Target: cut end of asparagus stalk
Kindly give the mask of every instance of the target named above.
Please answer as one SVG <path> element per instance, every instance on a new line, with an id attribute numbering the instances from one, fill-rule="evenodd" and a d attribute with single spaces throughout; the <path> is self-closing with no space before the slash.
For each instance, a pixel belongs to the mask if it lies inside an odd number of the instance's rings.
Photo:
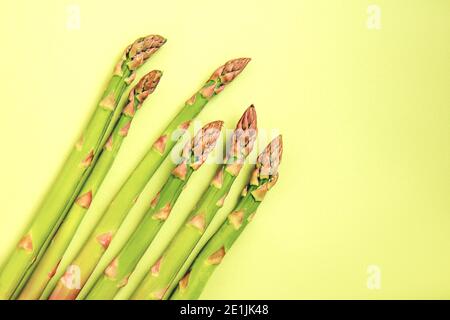
<path id="1" fill-rule="evenodd" d="M 211 76 L 204 87 L 201 91 L 202 96 L 207 99 L 221 92 L 225 87 L 225 86 L 231 82 L 238 76 L 251 60 L 250 58 L 240 58 L 231 60 L 226 63 L 217 69 Z"/>
<path id="2" fill-rule="evenodd" d="M 220 135 L 223 124 L 223 121 L 215 121 L 207 124 L 199 131 L 191 141 L 187 143 L 182 153 L 182 159 L 185 161 L 190 161 L 190 164 L 193 169 L 196 170 L 204 163 L 208 156 L 211 151 L 213 150 Z"/>
<path id="3" fill-rule="evenodd" d="M 162 75 L 162 72 L 158 70 L 153 70 L 141 78 L 134 88 L 130 92 L 128 98 L 128 102 L 123 111 L 124 114 L 133 117 L 136 111 L 136 110 L 140 108 L 142 104 L 149 95 L 154 92 L 155 89 L 159 82 Z"/>
<path id="4" fill-rule="evenodd" d="M 228 159 L 235 159 L 237 163 L 242 163 L 252 150 L 257 136 L 257 116 L 255 108 L 252 104 L 244 113 L 238 122 L 235 130 L 231 139 L 231 146 L 229 152 Z"/>

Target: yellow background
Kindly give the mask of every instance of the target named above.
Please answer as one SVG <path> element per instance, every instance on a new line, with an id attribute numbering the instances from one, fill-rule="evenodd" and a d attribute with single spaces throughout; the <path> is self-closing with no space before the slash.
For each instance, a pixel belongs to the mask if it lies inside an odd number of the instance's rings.
<path id="1" fill-rule="evenodd" d="M 2 151 L 0 159 L 0 258 L 2 263 L 18 238 L 86 120 L 123 48 L 139 36 L 156 32 L 168 38 L 167 44 L 139 71 L 138 75 L 155 68 L 165 71 L 160 85 L 137 116 L 119 155 L 64 261 L 70 261 L 98 214 L 172 116 L 218 65 L 232 58 L 250 55 L 253 60 L 242 75 L 204 110 L 199 119 L 203 122 L 222 118 L 230 129 L 250 103 L 254 103 L 258 112 L 260 129 L 280 131 L 284 135 L 285 151 L 278 185 L 268 194 L 254 221 L 242 235 L 209 283 L 201 298 L 296 299 L 323 298 L 450 298 L 450 41 L 450 2 L 446 0 L 416 1 L 327 1 L 255 1 L 91 1 L 83 0 L 59 1 L 3 0 L 0 6 L 0 29 L 1 111 L 0 132 Z M 190 182 L 175 211 L 140 265 L 137 275 L 146 271 L 195 202 L 213 174 L 215 166 L 207 164 Z M 144 212 L 152 195 L 164 180 L 168 170 L 160 170 L 127 220 L 118 239 L 99 266 L 105 265 Z M 381 30 L 367 29 L 367 8 L 373 2 L 381 8 Z M 251 168 L 246 166 L 220 215 L 224 216 L 233 206 Z M 79 5 L 81 16 L 80 30 L 70 30 L 66 27 L 69 4 Z M 373 291 L 367 287 L 369 265 L 377 265 L 381 272 L 381 288 Z M 118 297 L 126 298 L 139 277 L 133 277 L 128 287 Z"/>

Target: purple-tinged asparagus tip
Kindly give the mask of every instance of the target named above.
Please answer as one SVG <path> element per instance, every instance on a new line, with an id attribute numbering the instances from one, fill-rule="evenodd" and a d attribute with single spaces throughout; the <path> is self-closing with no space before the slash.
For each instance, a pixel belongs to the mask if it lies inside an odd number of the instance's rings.
<path id="1" fill-rule="evenodd" d="M 139 67 L 155 52 L 167 41 L 164 37 L 157 35 L 150 35 L 138 39 L 130 45 L 127 49 L 125 53 L 126 59 L 129 59 L 128 66 L 130 70 L 135 70 Z"/>
<path id="2" fill-rule="evenodd" d="M 240 58 L 229 61 L 217 69 L 211 76 L 205 85 L 200 92 L 204 98 L 209 99 L 213 96 L 219 93 L 224 89 L 226 85 L 233 81 L 242 71 L 250 61 L 250 58 Z"/>
<path id="3" fill-rule="evenodd" d="M 215 71 L 210 78 L 210 80 L 215 80 L 219 79 L 224 86 L 230 82 L 239 75 L 251 60 L 251 58 L 237 58 L 239 59 L 234 59 L 227 62 Z"/>
<path id="4" fill-rule="evenodd" d="M 133 88 L 130 92 L 128 97 L 128 101 L 127 105 L 123 108 L 123 113 L 131 117 L 133 117 L 137 109 L 139 109 L 145 100 L 155 89 L 159 82 L 162 75 L 162 72 L 158 70 L 153 70 L 148 73 L 140 79 L 138 83 Z M 138 101 L 137 105 L 135 100 Z"/>
<path id="5" fill-rule="evenodd" d="M 246 130 L 251 129 L 256 130 L 257 128 L 257 117 L 256 110 L 253 104 L 252 106 L 248 107 L 241 117 L 236 126 L 236 129 Z"/>
<path id="6" fill-rule="evenodd" d="M 191 164 L 191 168 L 197 169 L 204 163 L 210 153 L 214 148 L 220 135 L 223 124 L 223 121 L 214 121 L 205 125 L 195 136 L 187 145 L 183 153 L 184 158 L 188 158 L 192 153 L 193 157 L 193 160 Z"/>
<path id="7" fill-rule="evenodd" d="M 142 101 L 146 99 L 149 94 L 153 93 L 159 82 L 162 76 L 162 72 L 158 70 L 153 70 L 141 78 L 141 79 L 138 83 L 134 88 L 133 90 L 135 95 L 139 102 L 144 102 Z"/>
<path id="8" fill-rule="evenodd" d="M 257 167 L 259 171 L 259 176 L 269 178 L 275 176 L 277 177 L 279 164 L 281 163 L 283 149 L 282 136 L 280 135 L 273 139 L 270 143 L 258 157 L 257 160 Z"/>
<path id="9" fill-rule="evenodd" d="M 236 128 L 231 139 L 231 145 L 229 153 L 229 157 L 236 157 L 239 162 L 243 161 L 248 155 L 252 151 L 257 135 L 257 116 L 255 108 L 252 104 L 244 113 L 241 117 L 236 126 Z"/>
<path id="10" fill-rule="evenodd" d="M 220 135 L 223 121 L 214 121 L 204 126 L 184 147 L 181 155 L 182 161 L 172 171 L 172 175 L 185 181 L 189 165 L 193 170 L 197 170 L 206 160 L 210 152 L 213 150 Z"/>

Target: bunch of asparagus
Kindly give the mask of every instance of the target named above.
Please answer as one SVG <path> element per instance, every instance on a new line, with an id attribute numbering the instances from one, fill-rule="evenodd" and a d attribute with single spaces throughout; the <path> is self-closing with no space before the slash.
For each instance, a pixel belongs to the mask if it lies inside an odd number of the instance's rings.
<path id="1" fill-rule="evenodd" d="M 171 245 L 172 251 L 168 250 L 152 268 L 152 273 L 159 271 L 162 261 L 170 261 L 170 267 L 176 272 L 178 267 L 177 261 L 183 261 L 184 254 L 189 254 L 192 249 L 201 236 L 214 215 L 222 205 L 229 190 L 239 172 L 244 158 L 251 151 L 256 134 L 256 114 L 254 108 L 250 107 L 244 114 L 238 124 L 233 141 L 234 147 L 227 164 L 220 168 L 210 186 L 197 205 L 195 210 L 190 216 L 185 226 L 174 238 Z M 156 234 L 161 225 L 160 219 L 155 219 L 150 213 L 145 216 L 144 220 L 115 259 L 111 263 L 88 294 L 87 299 L 102 299 L 113 298 L 119 289 L 125 282 L 134 269 L 136 265 Z M 167 184 L 154 199 L 150 212 L 167 208 L 173 208 L 170 202 L 168 207 L 164 198 L 167 194 Z M 194 163 L 187 167 L 184 163 L 181 169 L 174 169 L 177 174 L 182 173 L 188 180 L 190 173 L 199 165 Z M 161 298 L 165 287 L 164 283 L 157 285 L 155 289 L 146 290 L 155 298 Z M 246 138 L 246 145 L 242 148 L 237 146 L 237 140 L 238 134 Z M 166 281 L 171 280 L 170 268 L 163 268 L 168 273 L 165 277 Z M 171 177 L 172 181 L 176 179 Z"/>
<path id="2" fill-rule="evenodd" d="M 88 238 L 68 267 L 59 264 L 68 247 L 110 168 L 130 127 L 133 118 L 146 99 L 155 89 L 162 75 L 161 71 L 154 70 L 142 77 L 130 92 L 125 102 L 119 106 L 120 99 L 126 89 L 135 79 L 137 69 L 167 41 L 159 36 L 149 36 L 137 40 L 129 46 L 115 68 L 114 73 L 94 113 L 53 185 L 43 200 L 31 224 L 0 272 L 0 299 L 38 299 L 65 300 L 76 299 L 110 244 L 125 218 L 150 179 L 208 102 L 237 77 L 249 62 L 249 58 L 232 59 L 216 70 L 206 82 L 185 104 L 163 131 L 111 200 Z M 257 135 L 256 109 L 250 105 L 238 122 L 231 140 L 231 147 L 212 181 L 182 226 L 133 294 L 131 299 L 193 299 L 199 296 L 210 275 L 250 220 L 266 193 L 276 183 L 282 151 L 281 136 L 272 141 L 260 155 L 250 181 L 236 207 L 223 224 L 202 249 L 190 267 L 186 264 L 208 226 L 222 206 L 254 145 Z M 179 160 L 173 167 L 163 187 L 154 197 L 146 214 L 118 254 L 109 264 L 88 293 L 86 299 L 111 299 L 128 281 L 136 266 L 166 220 L 193 173 L 199 169 L 214 148 L 219 138 L 223 121 L 214 121 L 204 126 L 183 148 Z M 60 269 L 64 273 L 57 282 L 51 281 Z"/>
<path id="3" fill-rule="evenodd" d="M 26 282 L 33 268 L 47 248 L 52 237 L 58 228 L 79 192 L 93 167 L 97 161 L 99 154 L 121 114 L 121 109 L 116 107 L 124 92 L 134 79 L 138 68 L 155 52 L 166 42 L 165 38 L 157 35 L 151 35 L 138 39 L 124 50 L 124 54 L 114 68 L 114 72 L 95 111 L 73 149 L 63 165 L 56 179 L 39 206 L 33 220 L 0 272 L 0 299 L 8 299 L 16 296 Z"/>
<path id="4" fill-rule="evenodd" d="M 86 282 L 111 242 L 122 222 L 149 180 L 162 162 L 176 144 L 176 140 L 170 139 L 170 137 L 178 136 L 178 141 L 182 134 L 173 134 L 179 131 L 186 131 L 191 122 L 200 112 L 212 97 L 220 93 L 245 67 L 250 59 L 236 59 L 228 62 L 217 69 L 203 87 L 190 98 L 175 118 L 170 123 L 119 190 L 111 202 L 85 244 L 58 283 L 49 299 L 75 299 Z M 73 283 L 73 277 L 80 275 L 75 286 Z"/>
<path id="5" fill-rule="evenodd" d="M 95 167 L 86 181 L 78 196 L 57 232 L 51 240 L 51 245 L 43 255 L 41 261 L 37 264 L 36 268 L 18 298 L 21 299 L 39 299 L 46 286 L 56 272 L 57 268 L 62 257 L 91 203 L 102 182 L 109 170 L 120 148 L 123 141 L 127 134 L 136 111 L 139 110 L 145 100 L 155 89 L 159 82 L 162 72 L 154 70 L 144 76 L 130 92 L 128 97 L 122 110 L 122 114 L 111 135 L 107 141 Z"/>
<path id="6" fill-rule="evenodd" d="M 169 298 L 174 300 L 178 299 L 187 300 L 197 299 L 200 295 L 208 280 L 216 268 L 222 261 L 224 257 L 247 225 L 253 218 L 257 209 L 267 193 L 275 184 L 278 178 L 278 167 L 281 161 L 282 153 L 282 139 L 280 135 L 270 143 L 262 153 L 258 156 L 256 167 L 253 172 L 249 182 L 242 192 L 241 198 L 232 212 L 228 215 L 227 219 L 207 243 L 199 253 L 187 272 L 179 282 L 177 289 Z"/>

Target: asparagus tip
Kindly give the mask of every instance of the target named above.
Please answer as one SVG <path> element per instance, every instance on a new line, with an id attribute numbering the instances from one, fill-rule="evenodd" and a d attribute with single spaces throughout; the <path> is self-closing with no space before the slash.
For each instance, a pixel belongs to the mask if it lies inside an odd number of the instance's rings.
<path id="1" fill-rule="evenodd" d="M 214 121 L 205 125 L 195 136 L 190 143 L 187 144 L 183 152 L 184 159 L 187 159 L 191 155 L 193 156 L 193 160 L 191 164 L 191 168 L 198 169 L 202 165 L 208 156 L 211 151 L 213 150 L 220 135 L 223 124 L 223 121 Z"/>
<path id="2" fill-rule="evenodd" d="M 214 121 L 207 124 L 201 129 L 199 133 L 195 136 L 193 141 L 194 151 L 198 148 L 202 151 L 203 155 L 206 152 L 208 154 L 214 147 L 220 135 L 223 124 L 223 121 L 219 120 L 218 121 Z"/>
<path id="3" fill-rule="evenodd" d="M 222 87 L 229 83 L 237 77 L 247 65 L 251 60 L 251 58 L 237 58 L 239 59 L 234 59 L 227 62 L 215 71 L 210 78 L 210 80 L 215 80 L 219 79 Z"/>
<path id="4" fill-rule="evenodd" d="M 236 129 L 246 130 L 251 129 L 256 130 L 257 128 L 257 117 L 256 110 L 253 104 L 246 109 L 246 110 L 241 117 L 237 124 Z"/>
<path id="5" fill-rule="evenodd" d="M 205 85 L 200 91 L 201 94 L 204 98 L 209 99 L 223 90 L 227 84 L 234 80 L 242 71 L 250 61 L 250 58 L 240 58 L 231 60 L 226 63 L 217 69 L 211 76 Z M 195 99 L 195 96 L 194 96 L 186 102 L 190 105 L 194 104 Z"/>
<path id="6" fill-rule="evenodd" d="M 126 58 L 129 60 L 128 65 L 129 70 L 136 70 L 140 66 L 155 52 L 163 45 L 164 45 L 167 40 L 163 37 L 159 35 L 150 35 L 148 36 L 139 38 L 128 47 L 126 51 Z"/>
<path id="7" fill-rule="evenodd" d="M 269 143 L 262 153 L 258 157 L 257 162 L 257 166 L 260 167 L 260 176 L 276 176 L 278 172 L 278 167 L 281 162 L 283 149 L 282 137 L 283 136 L 279 135 Z"/>
<path id="8" fill-rule="evenodd" d="M 123 108 L 123 113 L 131 117 L 133 117 L 137 109 L 139 109 L 144 101 L 155 89 L 159 82 L 162 75 L 162 72 L 158 70 L 153 70 L 148 73 L 140 79 L 138 83 L 133 88 L 130 92 L 128 97 L 128 101 L 127 105 Z M 136 104 L 135 100 L 139 101 Z"/>
<path id="9" fill-rule="evenodd" d="M 32 237 L 30 233 L 29 233 L 22 237 L 18 244 L 18 247 L 30 253 L 33 252 L 33 241 Z"/>
<path id="10" fill-rule="evenodd" d="M 252 151 L 254 143 L 256 139 L 257 135 L 257 116 L 255 107 L 252 105 L 248 107 L 238 122 L 231 141 L 230 155 L 235 157 L 239 160 L 243 160 Z"/>
<path id="11" fill-rule="evenodd" d="M 221 131 L 220 130 L 222 127 L 224 122 L 220 120 L 216 120 L 209 123 L 202 127 L 202 131 L 205 132 L 209 130 L 213 130 L 213 129 L 217 130 Z"/>
<path id="12" fill-rule="evenodd" d="M 141 95 L 145 95 L 144 99 L 150 94 L 154 91 L 160 80 L 162 76 L 162 72 L 158 70 L 153 70 L 148 73 L 143 77 L 141 79 L 135 88 L 137 92 Z M 138 100 L 142 101 L 138 97 Z"/>

